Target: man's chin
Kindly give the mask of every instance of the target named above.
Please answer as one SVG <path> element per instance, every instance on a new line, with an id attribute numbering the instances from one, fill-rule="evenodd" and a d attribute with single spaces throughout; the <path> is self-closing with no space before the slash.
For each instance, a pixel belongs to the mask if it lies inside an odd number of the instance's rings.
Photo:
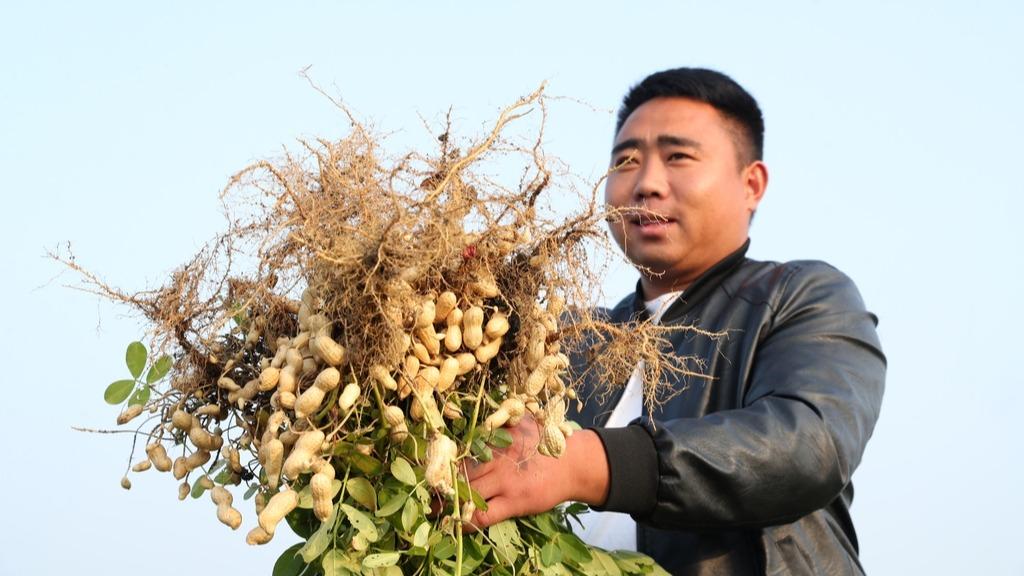
<path id="1" fill-rule="evenodd" d="M 654 278 L 662 276 L 671 268 L 667 263 L 661 260 L 651 259 L 630 259 L 631 264 L 644 276 Z"/>

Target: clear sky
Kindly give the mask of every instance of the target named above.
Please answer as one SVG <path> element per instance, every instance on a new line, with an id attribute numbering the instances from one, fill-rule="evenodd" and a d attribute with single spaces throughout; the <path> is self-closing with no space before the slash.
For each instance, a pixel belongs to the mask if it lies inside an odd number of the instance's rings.
<path id="1" fill-rule="evenodd" d="M 0 10 L 0 165 L 3 221 L 2 348 L 6 353 L 0 425 L 6 497 L 0 531 L 0 574 L 144 574 L 266 573 L 289 539 L 250 549 L 243 539 L 255 516 L 243 505 L 246 522 L 235 534 L 218 522 L 209 499 L 178 503 L 173 478 L 151 472 L 136 476 L 130 493 L 118 487 L 130 437 L 77 434 L 70 426 L 110 427 L 117 411 L 101 402 L 104 386 L 123 375 L 123 346 L 142 334 L 137 317 L 62 286 L 76 280 L 43 256 L 46 249 L 70 240 L 81 263 L 128 290 L 153 287 L 222 226 L 217 195 L 229 175 L 252 160 L 278 154 L 301 136 L 339 137 L 346 119 L 297 74 L 308 65 L 314 80 L 389 133 L 395 153 L 427 141 L 420 117 L 434 123 L 451 105 L 462 136 L 477 134 L 500 107 L 548 80 L 550 94 L 585 100 L 598 110 L 565 102 L 551 108 L 547 148 L 588 178 L 604 170 L 613 127 L 612 110 L 628 86 L 654 70 L 681 65 L 717 67 L 740 81 L 761 101 L 767 120 L 766 157 L 772 179 L 752 231 L 751 257 L 762 259 L 824 259 L 851 275 L 880 321 L 879 331 L 891 365 L 881 419 L 854 480 L 858 491 L 852 510 L 869 574 L 1024 574 L 1021 537 L 1024 436 L 1019 418 L 1024 380 L 1016 362 L 1021 349 L 1024 185 L 1019 166 L 1024 130 L 1024 69 L 1019 2 L 619 2 L 228 2 L 6 2 Z M 609 301 L 630 290 L 636 275 L 622 267 L 605 284 Z"/>

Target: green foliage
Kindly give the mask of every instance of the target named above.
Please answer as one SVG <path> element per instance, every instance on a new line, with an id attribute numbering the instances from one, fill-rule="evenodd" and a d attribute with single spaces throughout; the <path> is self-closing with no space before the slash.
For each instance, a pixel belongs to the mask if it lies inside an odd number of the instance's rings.
<path id="1" fill-rule="evenodd" d="M 513 520 L 507 520 L 490 526 L 487 531 L 488 536 L 492 543 L 497 560 L 503 564 L 510 565 L 515 563 L 522 551 L 522 543 L 517 525 Z"/>
<path id="2" fill-rule="evenodd" d="M 109 404 L 117 405 L 127 401 L 129 405 L 137 405 L 144 406 L 149 402 L 152 392 L 152 385 L 164 378 L 170 371 L 173 365 L 173 360 L 169 355 L 164 355 L 156 359 L 150 366 L 143 380 L 142 376 L 148 357 L 148 352 L 145 346 L 141 342 L 135 341 L 128 345 L 125 354 L 125 363 L 132 378 L 114 381 L 104 390 L 104 400 Z"/>
<path id="3" fill-rule="evenodd" d="M 408 461 L 403 458 L 396 458 L 392 463 L 390 469 L 393 476 L 400 481 L 405 484 L 412 486 L 417 485 L 417 479 L 416 475 Z"/>
<path id="4" fill-rule="evenodd" d="M 129 399 L 129 405 L 140 405 L 144 406 L 149 400 L 151 393 L 151 387 L 147 384 L 136 388 Z"/>
<path id="5" fill-rule="evenodd" d="M 373 487 L 367 479 L 362 477 L 355 477 L 348 480 L 345 486 L 349 494 L 361 505 L 371 511 L 376 511 L 377 507 L 377 494 Z"/>
<path id="6" fill-rule="evenodd" d="M 289 526 L 295 534 L 304 539 L 310 538 L 317 530 L 321 528 L 322 524 L 310 509 L 297 508 L 285 517 Z"/>
<path id="7" fill-rule="evenodd" d="M 459 556 L 459 536 L 450 517 L 429 510 L 438 503 L 420 483 L 413 480 L 422 477 L 422 468 L 397 457 L 389 470 L 375 477 L 352 476 L 338 482 L 335 509 L 328 521 L 320 523 L 307 508 L 299 507 L 287 517 L 290 525 L 306 542 L 291 548 L 278 561 L 282 574 L 383 576 L 424 573 L 454 576 L 460 564 L 462 575 L 486 573 L 497 575 L 529 574 L 602 576 L 667 575 L 649 557 L 633 552 L 610 552 L 590 547 L 569 530 L 568 518 L 586 512 L 585 505 L 575 504 L 535 516 L 504 521 L 481 532 L 461 534 L 461 560 Z M 462 501 L 476 500 L 480 497 L 461 480 L 457 489 Z M 300 488 L 300 506 L 306 505 L 306 488 Z"/>
<path id="8" fill-rule="evenodd" d="M 420 509 L 416 499 L 412 498 L 407 498 L 402 510 L 401 519 L 401 526 L 405 532 L 412 532 L 412 530 L 421 516 Z"/>
<path id="9" fill-rule="evenodd" d="M 201 497 L 206 492 L 206 488 L 202 484 L 202 482 L 196 481 L 192 486 L 190 495 L 193 499 L 197 499 Z"/>
<path id="10" fill-rule="evenodd" d="M 284 551 L 274 565 L 273 576 L 393 576 L 428 573 L 444 576 L 462 576 L 480 573 L 499 575 L 525 574 L 606 576 L 667 575 L 647 556 L 629 552 L 609 552 L 589 547 L 569 530 L 568 519 L 586 512 L 586 505 L 575 504 L 532 517 L 503 521 L 481 532 L 458 534 L 451 518 L 455 511 L 453 501 L 440 502 L 442 513 L 437 513 L 438 500 L 424 486 L 423 462 L 426 444 L 425 431 L 421 426 L 412 428 L 408 441 L 380 458 L 358 451 L 353 443 L 337 442 L 332 453 L 350 466 L 344 480 L 336 479 L 331 485 L 336 507 L 327 521 L 322 522 L 312 513 L 313 502 L 307 476 L 292 488 L 299 490 L 299 506 L 285 518 L 293 531 L 305 541 Z M 104 390 L 104 400 L 109 404 L 147 405 L 154 385 L 169 375 L 174 363 L 170 355 L 152 359 L 142 342 L 130 343 L 124 357 L 131 378 L 114 381 Z M 505 428 L 486 433 L 471 429 L 465 438 L 473 457 L 483 462 L 493 458 L 493 451 L 510 447 L 513 438 Z M 461 506 L 471 502 L 478 510 L 487 510 L 487 503 L 461 478 L 455 483 Z M 233 477 L 223 460 L 205 472 L 217 484 L 228 484 Z M 205 493 L 204 482 L 195 481 L 190 496 L 200 499 Z M 253 483 L 243 496 L 250 499 L 259 488 Z M 242 310 L 236 320 L 247 324 L 248 318 Z"/>
<path id="11" fill-rule="evenodd" d="M 129 344 L 126 351 L 126 364 L 133 378 L 138 379 L 142 374 L 147 358 L 147 351 L 144 345 L 140 342 L 135 341 Z"/>
<path id="12" fill-rule="evenodd" d="M 375 542 L 379 539 L 380 534 L 375 523 L 368 515 L 349 505 L 345 504 L 341 504 L 341 508 L 347 517 L 352 526 L 356 528 L 360 534 L 370 542 Z"/>
<path id="13" fill-rule="evenodd" d="M 154 362 L 147 373 L 146 378 L 146 383 L 151 385 L 164 377 L 169 371 L 173 364 L 173 360 L 169 355 L 164 355 Z"/>
<path id="14" fill-rule="evenodd" d="M 335 522 L 336 513 L 319 527 L 319 529 L 310 536 L 299 551 L 299 554 L 307 564 L 312 563 L 325 552 L 331 543 L 333 534 L 333 529 Z"/>
<path id="15" fill-rule="evenodd" d="M 119 404 L 125 401 L 133 391 L 135 384 L 135 380 L 118 380 L 108 386 L 104 393 L 104 398 L 107 403 L 112 404 Z"/>
<path id="16" fill-rule="evenodd" d="M 396 552 L 391 552 L 389 553 L 379 553 L 367 555 L 361 564 L 366 568 L 378 568 L 392 566 L 396 564 L 400 558 L 400 554 Z"/>
<path id="17" fill-rule="evenodd" d="M 376 511 L 375 515 L 378 517 L 387 517 L 397 512 L 402 509 L 409 495 L 408 491 L 404 493 L 399 493 L 394 495 Z"/>
<path id="18" fill-rule="evenodd" d="M 499 428 L 492 431 L 487 441 L 487 443 L 494 447 L 499 449 L 506 448 L 512 445 L 513 439 L 510 432 L 504 428 Z"/>
<path id="19" fill-rule="evenodd" d="M 299 576 L 307 573 L 307 563 L 303 561 L 302 557 L 298 555 L 298 551 L 302 546 L 302 544 L 296 544 L 285 550 L 280 556 L 273 567 L 272 576 Z"/>

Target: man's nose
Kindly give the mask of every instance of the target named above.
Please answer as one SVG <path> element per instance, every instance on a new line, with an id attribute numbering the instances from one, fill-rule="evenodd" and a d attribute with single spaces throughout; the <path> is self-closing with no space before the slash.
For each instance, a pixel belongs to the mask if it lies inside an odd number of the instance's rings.
<path id="1" fill-rule="evenodd" d="M 664 196 L 667 191 L 667 177 L 665 166 L 657 159 L 648 159 L 642 163 L 635 184 L 633 194 L 636 199 L 643 199 L 656 196 Z"/>

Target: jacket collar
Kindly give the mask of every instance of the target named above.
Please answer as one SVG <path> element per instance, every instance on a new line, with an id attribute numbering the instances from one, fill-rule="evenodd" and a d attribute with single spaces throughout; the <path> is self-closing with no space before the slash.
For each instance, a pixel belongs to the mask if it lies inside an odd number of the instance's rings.
<path id="1" fill-rule="evenodd" d="M 741 264 L 745 261 L 750 242 L 749 237 L 741 247 L 715 264 L 695 280 L 668 308 L 663 315 L 661 321 L 665 323 L 679 319 L 708 296 Z M 632 297 L 632 318 L 643 320 L 648 319 L 649 315 L 644 304 L 644 297 L 639 279 Z"/>

